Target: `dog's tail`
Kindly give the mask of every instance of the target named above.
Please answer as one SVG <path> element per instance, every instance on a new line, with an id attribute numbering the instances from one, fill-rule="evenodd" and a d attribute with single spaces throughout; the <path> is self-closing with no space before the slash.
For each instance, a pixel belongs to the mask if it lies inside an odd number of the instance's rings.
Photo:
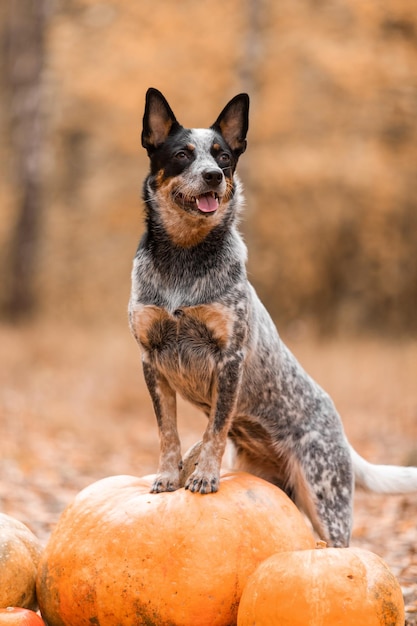
<path id="1" fill-rule="evenodd" d="M 417 467 L 404 467 L 388 465 L 377 465 L 368 462 L 364 459 L 351 447 L 350 448 L 356 484 L 357 485 L 371 492 L 393 494 L 407 493 L 417 491 Z"/>

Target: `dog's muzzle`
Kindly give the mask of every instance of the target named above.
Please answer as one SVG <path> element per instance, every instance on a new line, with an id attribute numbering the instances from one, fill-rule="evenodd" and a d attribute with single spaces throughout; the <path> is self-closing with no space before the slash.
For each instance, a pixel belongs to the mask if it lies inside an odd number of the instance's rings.
<path id="1" fill-rule="evenodd" d="M 220 201 L 219 195 L 213 191 L 209 191 L 209 192 L 195 196 L 188 197 L 183 194 L 179 193 L 175 195 L 175 199 L 178 205 L 186 210 L 193 211 L 198 211 L 205 214 L 212 214 L 218 209 Z"/>

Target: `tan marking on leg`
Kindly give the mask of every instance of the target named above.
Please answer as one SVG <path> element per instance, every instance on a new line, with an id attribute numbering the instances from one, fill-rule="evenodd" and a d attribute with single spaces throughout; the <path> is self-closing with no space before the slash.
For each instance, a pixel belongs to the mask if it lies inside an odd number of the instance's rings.
<path id="1" fill-rule="evenodd" d="M 174 319 L 165 309 L 152 305 L 137 305 L 130 313 L 130 323 L 131 329 L 137 341 L 146 349 L 150 349 L 149 340 L 149 334 L 152 328 L 155 332 L 155 325 L 160 324 L 165 321 Z"/>
<path id="2" fill-rule="evenodd" d="M 208 305 L 201 305 L 184 309 L 185 317 L 190 317 L 205 325 L 211 332 L 214 338 L 220 345 L 223 348 L 227 346 L 232 336 L 236 317 L 233 311 L 229 308 L 219 303 L 215 303 Z"/>

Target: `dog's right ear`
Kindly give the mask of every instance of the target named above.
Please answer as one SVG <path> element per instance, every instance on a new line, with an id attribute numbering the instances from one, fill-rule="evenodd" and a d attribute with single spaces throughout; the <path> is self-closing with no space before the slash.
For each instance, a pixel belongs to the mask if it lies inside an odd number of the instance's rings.
<path id="1" fill-rule="evenodd" d="M 145 110 L 143 119 L 142 142 L 142 146 L 150 153 L 156 148 L 165 142 L 172 130 L 181 127 L 176 119 L 174 114 L 167 101 L 160 91 L 154 88 L 149 88 L 146 94 L 146 99 Z"/>
<path id="2" fill-rule="evenodd" d="M 245 93 L 241 93 L 236 96 L 226 105 L 213 125 L 212 128 L 220 132 L 237 157 L 244 152 L 246 148 L 246 137 L 248 130 L 249 96 Z"/>

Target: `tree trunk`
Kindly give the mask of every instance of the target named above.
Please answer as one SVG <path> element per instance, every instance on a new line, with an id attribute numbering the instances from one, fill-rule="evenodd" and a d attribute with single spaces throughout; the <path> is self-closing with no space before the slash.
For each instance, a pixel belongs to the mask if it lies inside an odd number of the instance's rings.
<path id="1" fill-rule="evenodd" d="M 9 0 L 6 33 L 5 75 L 11 122 L 13 161 L 17 194 L 17 205 L 15 229 L 11 240 L 9 263 L 9 285 L 6 304 L 7 310 L 12 320 L 30 316 L 36 308 L 36 295 L 34 284 L 39 237 L 42 200 L 42 72 L 44 64 L 45 4 L 47 0 Z"/>
<path id="2" fill-rule="evenodd" d="M 265 27 L 268 17 L 268 3 L 264 0 L 245 0 L 242 9 L 245 13 L 246 19 L 246 28 L 242 40 L 242 51 L 237 70 L 237 75 L 239 79 L 240 88 L 249 94 L 252 108 L 262 87 L 259 77 L 259 71 L 265 51 L 264 37 L 265 33 Z M 241 227 L 246 241 L 250 249 L 255 249 L 253 238 L 253 230 L 250 225 L 252 219 L 256 219 L 256 193 L 254 189 L 252 170 L 252 152 L 250 146 L 254 145 L 256 140 L 250 132 L 251 125 L 249 121 L 249 134 L 248 139 L 249 149 L 240 161 L 238 171 L 243 182 L 245 193 L 245 214 L 246 218 Z"/>

